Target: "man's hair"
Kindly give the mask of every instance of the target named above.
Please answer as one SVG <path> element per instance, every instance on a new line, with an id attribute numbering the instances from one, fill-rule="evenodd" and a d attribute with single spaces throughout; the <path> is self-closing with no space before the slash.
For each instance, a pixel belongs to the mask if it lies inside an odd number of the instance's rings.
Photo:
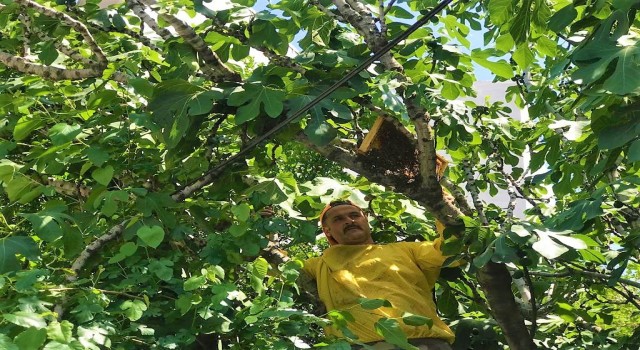
<path id="1" fill-rule="evenodd" d="M 338 206 L 345 205 L 350 205 L 356 207 L 360 210 L 363 211 L 360 207 L 349 200 L 335 200 L 330 202 L 329 202 L 325 208 L 323 210 L 319 217 L 321 225 L 324 225 L 326 220 L 325 219 L 326 213 L 331 209 Z"/>

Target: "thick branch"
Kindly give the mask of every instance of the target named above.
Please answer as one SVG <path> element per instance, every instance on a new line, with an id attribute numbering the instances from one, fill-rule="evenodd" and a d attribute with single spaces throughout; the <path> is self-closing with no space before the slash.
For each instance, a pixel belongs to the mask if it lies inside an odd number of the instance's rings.
<path id="1" fill-rule="evenodd" d="M 89 258 L 93 255 L 93 253 L 99 250 L 108 242 L 116 238 L 123 232 L 124 228 L 124 222 L 113 227 L 105 234 L 101 236 L 85 247 L 85 248 L 76 259 L 72 265 L 71 269 L 75 274 L 67 276 L 67 280 L 71 282 L 75 281 L 80 271 L 84 266 Z"/>
<path id="2" fill-rule="evenodd" d="M 364 39 L 368 46 L 373 52 L 377 52 L 381 48 L 387 43 L 387 39 L 381 34 L 375 24 L 375 18 L 373 15 L 367 8 L 360 4 L 354 4 L 355 9 L 343 0 L 333 0 L 333 2 L 347 22 L 353 26 L 356 30 Z M 402 67 L 393 57 L 390 53 L 385 53 L 380 59 L 381 63 L 388 69 L 401 71 Z"/>
<path id="3" fill-rule="evenodd" d="M 193 28 L 174 16 L 162 11 L 158 11 L 158 15 L 175 29 L 179 36 L 183 38 L 198 54 L 204 63 L 202 67 L 204 73 L 208 75 L 212 80 L 217 82 L 228 81 L 234 81 L 238 82 L 241 80 L 240 75 L 227 68 L 217 55 L 213 52 L 207 44 L 193 29 Z M 153 1 L 145 0 L 139 0 L 147 6 L 152 5 Z"/>
<path id="4" fill-rule="evenodd" d="M 96 57 L 99 67 L 103 69 L 106 68 L 108 62 L 104 53 L 84 24 L 76 20 L 65 13 L 54 10 L 43 6 L 30 0 L 15 0 L 15 2 L 25 7 L 29 7 L 46 16 L 60 20 L 73 28 L 82 36 Z"/>
<path id="5" fill-rule="evenodd" d="M 67 69 L 43 65 L 31 62 L 23 58 L 19 57 L 0 51 L 0 62 L 8 67 L 23 73 L 36 75 L 51 80 L 78 80 L 90 78 L 97 78 L 102 77 L 102 70 L 96 68 L 74 69 Z M 116 73 L 111 77 L 116 81 L 123 83 L 127 81 L 126 76 L 120 73 Z"/>
<path id="6" fill-rule="evenodd" d="M 524 278 L 529 288 L 529 292 L 531 293 L 530 304 L 531 302 L 531 322 L 532 324 L 530 334 L 535 336 L 537 329 L 537 321 L 538 307 L 536 302 L 536 298 L 535 289 L 528 269 L 525 265 L 523 268 Z"/>
<path id="7" fill-rule="evenodd" d="M 148 14 L 145 7 L 136 0 L 127 0 L 127 4 L 131 9 L 134 13 L 137 16 L 148 26 L 165 41 L 169 40 L 173 38 L 173 36 L 170 31 L 164 28 L 160 27 L 156 21 Z"/>
<path id="8" fill-rule="evenodd" d="M 531 336 L 524 325 L 524 319 L 521 313 L 517 311 L 516 304 L 511 288 L 504 288 L 511 285 L 511 277 L 505 265 L 490 262 L 478 271 L 478 280 L 485 293 L 494 317 L 500 326 L 511 349 L 536 349 Z"/>
<path id="9" fill-rule="evenodd" d="M 531 271 L 530 274 L 536 276 L 558 278 L 562 277 L 566 277 L 578 275 L 606 280 L 610 280 L 611 276 L 607 274 L 590 271 L 586 271 L 577 269 L 570 268 L 564 271 L 551 273 L 549 272 L 543 272 Z M 623 278 L 618 279 L 618 283 L 624 284 L 638 288 L 640 288 L 640 282 L 635 281 Z"/>
<path id="10" fill-rule="evenodd" d="M 455 200 L 456 204 L 460 209 L 464 215 L 468 216 L 472 216 L 472 210 L 468 203 L 464 193 L 457 185 L 453 183 L 446 177 L 442 177 L 440 180 L 440 184 L 452 194 Z"/>

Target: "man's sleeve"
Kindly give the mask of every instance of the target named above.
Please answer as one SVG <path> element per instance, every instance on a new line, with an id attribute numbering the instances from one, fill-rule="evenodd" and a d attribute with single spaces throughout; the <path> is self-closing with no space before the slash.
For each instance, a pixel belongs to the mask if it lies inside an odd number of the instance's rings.
<path id="1" fill-rule="evenodd" d="M 314 279 L 316 278 L 318 264 L 320 263 L 320 258 L 318 257 L 313 257 L 304 261 L 302 271 Z"/>

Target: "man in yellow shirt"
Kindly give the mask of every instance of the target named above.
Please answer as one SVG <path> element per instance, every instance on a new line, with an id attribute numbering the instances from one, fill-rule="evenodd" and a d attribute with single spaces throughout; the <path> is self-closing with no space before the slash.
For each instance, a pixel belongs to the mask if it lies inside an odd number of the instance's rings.
<path id="1" fill-rule="evenodd" d="M 319 297 L 328 310 L 348 311 L 353 317 L 354 321 L 347 324 L 348 330 L 361 342 L 372 346 L 375 350 L 401 349 L 395 345 L 385 342 L 383 337 L 376 330 L 376 323 L 382 320 L 396 320 L 398 325 L 407 336 L 408 343 L 422 350 L 451 350 L 450 344 L 454 339 L 454 333 L 437 315 L 432 293 L 442 265 L 445 259 L 440 250 L 441 239 L 431 242 L 401 242 L 381 245 L 374 243 L 366 214 L 356 205 L 349 201 L 337 201 L 329 203 L 320 216 L 321 225 L 330 245 L 321 256 L 305 260 L 304 271 L 316 280 Z M 434 324 L 430 327 L 426 325 L 415 326 L 404 323 L 403 318 L 407 313 L 431 319 Z M 359 301 L 363 299 L 386 299 L 392 306 L 383 306 L 375 309 L 363 308 Z M 326 334 L 345 338 L 344 332 L 333 327 L 326 327 Z"/>

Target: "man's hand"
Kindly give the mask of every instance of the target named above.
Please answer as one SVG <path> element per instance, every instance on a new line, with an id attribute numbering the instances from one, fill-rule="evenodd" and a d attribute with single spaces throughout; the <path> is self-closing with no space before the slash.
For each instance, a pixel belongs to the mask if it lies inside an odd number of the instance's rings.
<path id="1" fill-rule="evenodd" d="M 270 218 L 274 216 L 275 214 L 275 212 L 271 206 L 267 206 L 258 211 L 258 214 L 263 218 Z"/>

